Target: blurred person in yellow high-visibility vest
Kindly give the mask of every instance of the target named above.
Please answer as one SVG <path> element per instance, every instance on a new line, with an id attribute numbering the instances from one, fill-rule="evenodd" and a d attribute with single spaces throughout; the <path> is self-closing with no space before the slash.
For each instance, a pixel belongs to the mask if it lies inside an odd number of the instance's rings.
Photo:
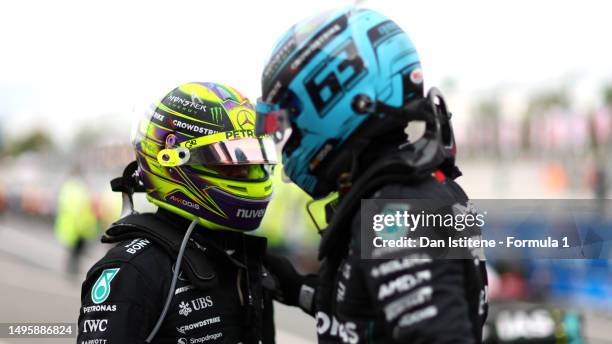
<path id="1" fill-rule="evenodd" d="M 63 184 L 60 190 L 58 197 L 55 227 L 55 231 L 57 239 L 70 250 L 67 266 L 68 272 L 74 274 L 78 273 L 79 264 L 79 260 L 83 252 L 86 241 L 94 238 L 97 233 L 97 223 L 92 204 L 92 200 L 90 192 L 82 177 L 80 169 L 76 166 L 71 172 L 68 178 Z"/>
<path id="2" fill-rule="evenodd" d="M 311 244 L 314 248 L 318 242 L 318 237 L 316 229 L 306 211 L 306 205 L 311 198 L 294 184 L 290 182 L 283 181 L 282 174 L 282 166 L 276 166 L 273 177 L 275 188 L 274 197 L 269 204 L 261 225 L 259 231 L 263 235 L 268 239 L 268 247 L 273 250 L 278 251 L 284 251 L 291 250 L 292 241 L 299 242 L 299 246 Z"/>

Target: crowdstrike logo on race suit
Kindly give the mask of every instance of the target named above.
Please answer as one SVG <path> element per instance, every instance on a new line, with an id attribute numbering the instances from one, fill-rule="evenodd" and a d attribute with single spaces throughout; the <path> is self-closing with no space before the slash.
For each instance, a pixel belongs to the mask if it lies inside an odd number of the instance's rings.
<path id="1" fill-rule="evenodd" d="M 104 269 L 100 276 L 95 283 L 92 289 L 91 294 L 91 298 L 93 303 L 98 304 L 103 302 L 107 299 L 110 294 L 111 288 L 111 282 L 118 272 L 119 272 L 120 268 Z"/>
<path id="2" fill-rule="evenodd" d="M 190 324 L 181 326 L 176 328 L 177 332 L 178 332 L 184 335 L 188 331 L 194 330 L 203 327 L 213 324 L 218 323 L 222 322 L 221 321 L 219 316 L 211 318 L 210 318 Z"/>

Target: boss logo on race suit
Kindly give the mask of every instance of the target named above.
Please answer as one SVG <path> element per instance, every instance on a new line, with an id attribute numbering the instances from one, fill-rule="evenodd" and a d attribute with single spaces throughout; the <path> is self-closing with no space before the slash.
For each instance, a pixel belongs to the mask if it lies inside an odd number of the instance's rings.
<path id="1" fill-rule="evenodd" d="M 357 332 L 357 327 L 354 322 L 350 322 L 340 323 L 336 318 L 332 316 L 331 318 L 325 313 L 321 312 L 317 312 L 316 317 L 316 323 L 317 333 L 321 336 L 327 334 L 333 337 L 336 337 L 342 340 L 343 343 L 355 344 L 359 342 L 359 336 Z"/>
<path id="2" fill-rule="evenodd" d="M 399 292 L 404 292 L 409 290 L 422 283 L 431 279 L 431 270 L 423 270 L 417 272 L 414 274 L 406 274 L 398 277 L 387 283 L 381 285 L 379 289 L 378 295 L 378 299 L 382 300 L 386 298 Z"/>
<path id="3" fill-rule="evenodd" d="M 222 322 L 221 321 L 219 316 L 211 318 L 209 318 L 204 320 L 189 324 L 178 327 L 175 329 L 181 334 L 186 334 L 187 331 L 189 331 L 201 328 L 212 324 L 218 323 Z"/>
<path id="4" fill-rule="evenodd" d="M 117 309 L 117 305 L 105 304 L 101 304 L 99 305 L 95 305 L 83 307 L 82 308 L 84 314 L 94 312 L 115 312 Z"/>
<path id="5" fill-rule="evenodd" d="M 100 276 L 97 280 L 92 288 L 91 293 L 91 299 L 95 304 L 99 304 L 103 302 L 107 299 L 110 294 L 111 290 L 111 282 L 118 272 L 119 272 L 120 268 L 104 269 Z"/>
<path id="6" fill-rule="evenodd" d="M 400 271 L 410 269 L 410 268 L 428 263 L 429 263 L 433 260 L 426 254 L 414 254 L 398 259 L 387 261 L 371 269 L 371 276 L 374 278 L 382 277 L 386 275 L 394 273 Z"/>
<path id="7" fill-rule="evenodd" d="M 205 297 L 200 297 L 189 302 L 182 301 L 179 305 L 179 314 L 184 316 L 188 316 L 193 310 L 197 311 L 211 307 L 214 305 L 213 301 L 210 295 Z"/>
<path id="8" fill-rule="evenodd" d="M 91 319 L 89 320 L 85 320 L 83 326 L 83 333 L 98 332 L 105 332 L 107 328 L 108 323 L 108 319 Z"/>
<path id="9" fill-rule="evenodd" d="M 150 244 L 150 241 L 146 239 L 134 239 L 133 241 L 128 244 L 124 246 L 126 248 L 126 252 L 127 252 L 133 255 L 134 254 Z"/>
<path id="10" fill-rule="evenodd" d="M 236 216 L 240 218 L 250 219 L 251 218 L 259 218 L 263 217 L 265 213 L 265 209 L 253 210 L 255 209 L 238 209 L 236 213 Z"/>

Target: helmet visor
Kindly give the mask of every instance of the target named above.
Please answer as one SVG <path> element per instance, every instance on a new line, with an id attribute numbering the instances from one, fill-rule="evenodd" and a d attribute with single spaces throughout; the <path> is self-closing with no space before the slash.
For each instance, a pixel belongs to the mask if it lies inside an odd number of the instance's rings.
<path id="1" fill-rule="evenodd" d="M 238 139 L 215 142 L 201 146 L 194 146 L 190 148 L 183 146 L 165 149 L 159 152 L 158 156 L 158 160 L 162 166 L 168 167 L 186 165 L 241 165 L 264 164 L 277 164 L 277 154 L 273 140 L 269 137 L 248 137 Z"/>
<path id="2" fill-rule="evenodd" d="M 186 164 L 189 165 L 239 165 L 262 164 L 277 164 L 277 155 L 274 143 L 272 139 L 268 137 L 263 138 L 246 138 L 219 142 L 208 145 L 190 149 L 189 152 L 190 157 Z"/>
<path id="3" fill-rule="evenodd" d="M 257 116 L 255 126 L 255 135 L 270 135 L 276 143 L 282 142 L 284 138 L 290 136 L 291 127 L 288 110 L 280 108 L 278 105 L 266 103 L 259 99 L 256 108 Z"/>

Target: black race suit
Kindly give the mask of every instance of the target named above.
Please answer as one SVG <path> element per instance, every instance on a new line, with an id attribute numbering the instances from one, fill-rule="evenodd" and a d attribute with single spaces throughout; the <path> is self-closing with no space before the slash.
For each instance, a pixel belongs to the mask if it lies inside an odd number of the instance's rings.
<path id="1" fill-rule="evenodd" d="M 348 218 L 348 222 L 332 222 L 329 229 L 338 233 L 333 240 L 330 231 L 324 234 L 320 252 L 322 263 L 319 273 L 301 279 L 299 288 L 288 270 L 280 257 L 269 256 L 267 261 L 273 274 L 277 275 L 283 295 L 279 298 L 286 303 L 297 305 L 315 317 L 319 343 L 409 343 L 413 344 L 460 343 L 481 343 L 482 329 L 487 314 L 485 263 L 478 256 L 468 260 L 443 260 L 429 259 L 422 253 L 412 253 L 408 250 L 403 257 L 395 259 L 379 259 L 365 260 L 360 258 L 361 237 L 359 204 L 351 213 L 342 215 L 337 212 L 333 216 L 344 216 Z M 458 203 L 465 205 L 469 199 L 458 185 L 450 179 L 441 181 L 429 177 L 416 183 L 386 183 L 357 198 L 396 199 L 408 200 L 422 198 L 447 200 L 451 204 Z"/>
<path id="2" fill-rule="evenodd" d="M 173 299 L 162 326 L 152 343 L 184 344 L 199 343 L 259 343 L 274 343 L 274 333 L 271 300 L 263 290 L 261 283 L 263 274 L 261 259 L 265 251 L 265 239 L 241 234 L 209 230 L 198 226 L 191 235 L 198 244 L 190 243 L 190 247 L 197 247 L 198 254 L 206 256 L 211 278 L 204 276 L 208 282 L 198 288 L 187 278 L 185 261 L 173 295 Z M 112 344 L 143 343 L 157 321 L 167 296 L 170 287 L 176 256 L 169 254 L 151 239 L 135 238 L 122 241 L 112 249 L 90 269 L 82 286 L 82 302 L 78 324 L 78 344 Z M 154 216 L 183 235 L 190 222 L 161 210 L 156 214 L 145 214 L 136 216 Z"/>

